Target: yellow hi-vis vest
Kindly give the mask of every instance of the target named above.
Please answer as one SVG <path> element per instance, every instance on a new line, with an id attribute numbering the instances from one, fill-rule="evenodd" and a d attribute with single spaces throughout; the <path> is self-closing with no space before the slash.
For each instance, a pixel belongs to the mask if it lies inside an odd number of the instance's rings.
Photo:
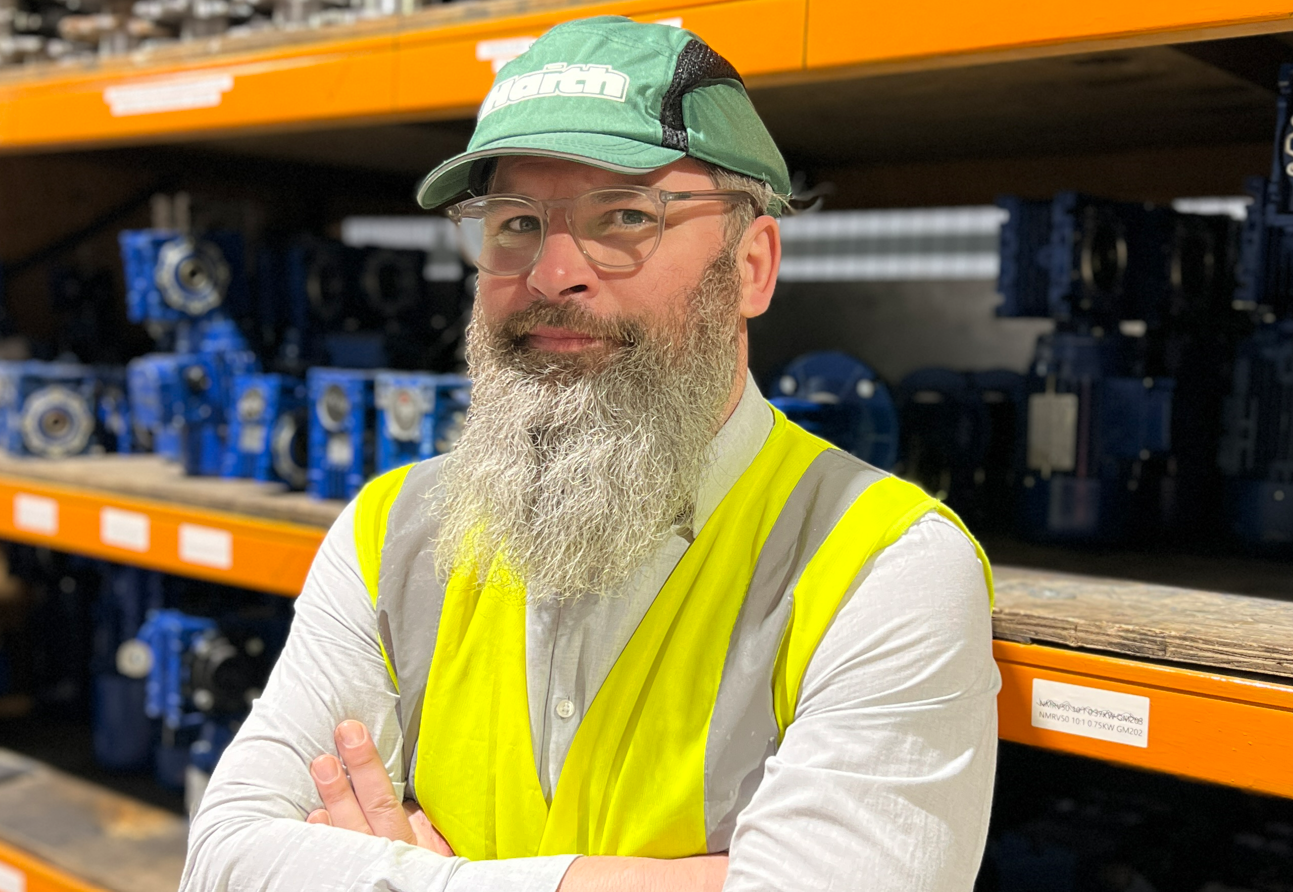
<path id="1" fill-rule="evenodd" d="M 848 590 L 865 565 L 923 515 L 933 510 L 965 529 L 949 510 L 915 486 L 879 471 L 799 428 L 777 411 L 769 439 L 688 547 L 598 690 L 576 732 L 549 805 L 540 787 L 531 738 L 526 679 L 526 593 L 523 583 L 497 562 L 483 575 L 473 567 L 454 572 L 444 586 L 437 581 L 430 544 L 436 528 L 425 501 L 440 463 L 436 459 L 388 473 L 368 484 L 357 499 L 355 526 L 360 569 L 376 609 L 379 641 L 397 689 L 409 785 L 423 809 L 458 854 L 474 860 L 571 853 L 672 858 L 727 850 L 739 811 L 749 802 L 796 711 L 803 672 Z M 975 543 L 991 593 L 989 562 Z"/>

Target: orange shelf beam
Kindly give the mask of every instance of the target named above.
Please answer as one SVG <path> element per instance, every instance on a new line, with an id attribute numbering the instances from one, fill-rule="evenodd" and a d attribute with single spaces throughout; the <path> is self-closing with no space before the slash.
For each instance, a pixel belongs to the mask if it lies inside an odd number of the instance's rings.
<path id="1" fill-rule="evenodd" d="M 326 530 L 312 526 L 262 520 L 234 514 L 57 485 L 33 479 L 0 476 L 0 537 L 150 569 L 284 595 L 298 594 Z"/>
<path id="2" fill-rule="evenodd" d="M 396 106 L 400 112 L 436 116 L 454 113 L 471 118 L 490 88 L 496 65 L 515 55 L 552 26 L 571 19 L 601 15 L 625 15 L 641 21 L 672 23 L 699 34 L 747 77 L 797 71 L 802 68 L 807 0 L 740 0 L 682 3 L 677 0 L 621 0 L 442 27 L 407 30 L 398 36 Z"/>
<path id="3" fill-rule="evenodd" d="M 1293 796 L 1293 686 L 1043 646 L 995 641 L 994 651 L 1003 680 L 998 702 L 1000 738 L 1014 742 L 1284 797 Z M 1071 723 L 1074 731 L 1055 730 L 1057 724 Z M 1114 739 L 1099 739 L 1089 734 L 1101 734 Z"/>
<path id="4" fill-rule="evenodd" d="M 707 39 L 747 76 L 812 80 L 891 69 L 948 66 L 980 60 L 1085 51 L 1108 46 L 1164 43 L 1248 33 L 1293 30 L 1293 0 L 1149 0 L 1140 4 L 1095 0 L 1075 7 L 1002 0 L 976 4 L 937 0 L 918 9 L 832 0 L 612 0 L 606 3 L 493 1 L 478 5 L 434 8 L 409 16 L 368 22 L 342 29 L 212 41 L 210 54 L 196 44 L 70 67 L 0 71 L 0 151 L 87 145 L 143 143 L 266 130 L 336 126 L 398 120 L 470 116 L 486 92 L 498 61 L 560 21 L 596 14 L 624 14 L 643 21 L 676 21 Z"/>
<path id="5" fill-rule="evenodd" d="M 976 56 L 1040 55 L 1047 47 L 1072 52 L 1113 44 L 1159 44 L 1247 33 L 1293 30 L 1293 4 L 1287 0 L 1145 0 L 1129 3 L 1118 0 L 1088 0 L 1079 4 L 1050 4 L 1024 0 L 989 0 L 977 3 L 931 0 L 916 8 L 886 4 L 859 4 L 852 0 L 810 0 L 807 33 L 806 64 L 809 69 L 906 63 L 910 67 L 921 67 L 919 63 L 961 64 Z"/>
<path id="6" fill-rule="evenodd" d="M 90 884 L 71 876 L 23 851 L 0 841 L 0 889 L 27 892 L 108 892 L 101 887 Z"/>
<path id="7" fill-rule="evenodd" d="M 0 152 L 42 147 L 154 142 L 208 135 L 397 120 L 472 116 L 493 80 L 494 66 L 557 23 L 590 15 L 619 14 L 645 21 L 665 21 L 695 30 L 750 75 L 802 70 L 807 0 L 615 0 L 597 3 L 503 4 L 503 8 L 531 10 L 518 15 L 488 15 L 488 6 L 467 8 L 438 7 L 421 14 L 375 21 L 344 30 L 345 37 L 314 36 L 313 41 L 295 35 L 246 49 L 229 39 L 217 55 L 180 55 L 180 47 L 158 52 L 154 57 L 125 58 L 78 67 L 0 73 Z"/>

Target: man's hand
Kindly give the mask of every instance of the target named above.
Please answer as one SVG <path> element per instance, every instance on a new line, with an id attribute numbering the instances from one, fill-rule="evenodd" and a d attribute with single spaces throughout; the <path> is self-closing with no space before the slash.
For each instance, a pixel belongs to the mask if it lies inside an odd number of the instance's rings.
<path id="1" fill-rule="evenodd" d="M 310 813 L 306 821 L 410 843 L 445 856 L 454 856 L 453 850 L 414 803 L 399 803 L 387 771 L 364 724 L 349 719 L 337 726 L 334 736 L 340 759 L 327 753 L 312 761 L 310 771 L 325 806 Z M 578 857 L 562 881 L 559 892 L 718 892 L 726 878 L 727 855 L 710 855 L 670 860 L 630 857 Z"/>
<path id="2" fill-rule="evenodd" d="M 310 772 L 325 806 L 310 813 L 306 822 L 328 825 L 416 845 L 446 856 L 454 856 L 453 850 L 414 803 L 402 803 L 397 800 L 393 785 L 367 729 L 360 721 L 348 720 L 337 726 L 334 736 L 340 759 L 330 754 L 321 755 L 311 763 Z"/>

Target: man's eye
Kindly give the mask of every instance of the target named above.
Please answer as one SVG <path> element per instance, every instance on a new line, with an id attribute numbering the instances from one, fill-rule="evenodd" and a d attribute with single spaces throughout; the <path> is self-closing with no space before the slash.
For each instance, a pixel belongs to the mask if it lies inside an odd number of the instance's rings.
<path id="1" fill-rule="evenodd" d="M 500 231 L 512 234 L 522 234 L 538 232 L 541 228 L 539 219 L 531 215 L 518 215 L 505 220 L 500 227 Z"/>
<path id="2" fill-rule="evenodd" d="M 611 216 L 612 225 L 617 225 L 627 227 L 637 227 L 650 225 L 654 224 L 654 216 L 645 211 L 631 208 L 625 208 L 614 211 Z"/>

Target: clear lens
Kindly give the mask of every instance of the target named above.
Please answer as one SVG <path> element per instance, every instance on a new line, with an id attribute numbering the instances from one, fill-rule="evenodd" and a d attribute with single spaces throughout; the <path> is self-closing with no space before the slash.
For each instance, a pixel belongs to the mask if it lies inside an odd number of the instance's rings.
<path id="1" fill-rule="evenodd" d="M 544 228 L 541 209 L 523 200 L 505 197 L 485 197 L 462 206 L 459 227 L 464 257 L 479 268 L 495 274 L 505 275 L 520 272 L 530 267 L 537 257 L 542 244 Z"/>
<path id="2" fill-rule="evenodd" d="M 453 215 L 458 224 L 459 247 L 465 259 L 480 270 L 497 275 L 513 275 L 528 271 L 539 257 L 547 227 L 547 216 L 555 207 L 567 207 L 572 233 L 591 262 L 604 268 L 627 269 L 641 265 L 654 253 L 661 239 L 665 204 L 657 190 L 610 188 L 592 190 L 569 201 L 534 201 L 512 196 L 486 196 L 456 205 Z"/>
<path id="3" fill-rule="evenodd" d="M 603 189 L 585 193 L 575 201 L 571 213 L 574 231 L 590 258 L 596 263 L 613 268 L 630 268 L 643 263 L 654 251 L 659 239 L 663 206 L 654 195 L 631 190 Z"/>

